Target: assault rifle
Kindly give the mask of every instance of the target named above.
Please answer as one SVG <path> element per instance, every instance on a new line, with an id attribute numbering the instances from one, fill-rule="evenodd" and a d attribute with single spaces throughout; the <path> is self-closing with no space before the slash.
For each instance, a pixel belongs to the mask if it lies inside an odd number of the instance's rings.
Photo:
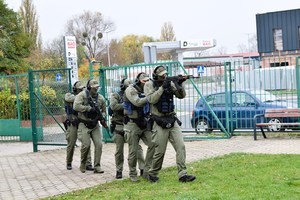
<path id="1" fill-rule="evenodd" d="M 98 104 L 97 106 L 90 95 L 88 98 L 88 99 L 90 106 L 94 109 L 95 109 L 97 116 L 96 114 L 96 119 L 100 121 L 100 123 L 104 128 L 108 129 L 108 126 L 105 120 L 105 119 L 102 114 L 98 106 Z"/>
<path id="2" fill-rule="evenodd" d="M 168 76 L 164 79 L 168 81 L 173 81 L 174 83 L 176 82 L 180 84 L 185 81 L 185 80 L 194 78 L 193 75 L 180 75 L 176 76 L 172 76 L 168 77 Z"/>
<path id="3" fill-rule="evenodd" d="M 194 78 L 193 75 L 179 75 L 177 76 L 168 76 L 164 79 L 160 81 L 162 82 L 167 81 L 169 84 L 170 85 L 171 80 L 175 85 L 176 88 L 179 89 L 180 85 L 185 81 L 188 79 L 190 79 Z"/>

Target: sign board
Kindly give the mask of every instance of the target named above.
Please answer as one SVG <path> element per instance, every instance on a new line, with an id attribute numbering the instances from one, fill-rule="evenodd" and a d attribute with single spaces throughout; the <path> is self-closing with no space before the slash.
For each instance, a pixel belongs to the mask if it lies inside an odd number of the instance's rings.
<path id="1" fill-rule="evenodd" d="M 214 42 L 216 41 L 212 39 L 208 39 L 206 40 L 181 40 L 181 48 L 203 48 L 214 47 L 216 42 Z"/>
<path id="2" fill-rule="evenodd" d="M 197 68 L 198 74 L 206 72 L 205 71 L 205 66 L 197 66 Z"/>
<path id="3" fill-rule="evenodd" d="M 56 75 L 56 81 L 62 81 L 62 74 L 58 73 Z"/>
<path id="4" fill-rule="evenodd" d="M 66 67 L 71 69 L 71 82 L 72 86 L 77 80 L 78 82 L 78 70 L 77 57 L 76 40 L 75 36 L 64 36 L 64 43 L 65 57 Z"/>

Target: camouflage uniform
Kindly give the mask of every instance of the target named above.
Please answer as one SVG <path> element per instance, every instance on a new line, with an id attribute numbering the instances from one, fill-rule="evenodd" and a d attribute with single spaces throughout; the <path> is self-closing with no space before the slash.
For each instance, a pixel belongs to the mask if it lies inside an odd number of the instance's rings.
<path id="1" fill-rule="evenodd" d="M 125 91 L 124 100 L 124 116 L 125 114 L 124 121 L 124 130 L 127 135 L 127 140 L 129 147 L 128 160 L 129 170 L 130 170 L 129 174 L 131 181 L 135 182 L 138 181 L 137 176 L 136 168 L 137 160 L 137 152 L 139 147 L 139 143 L 140 139 L 148 146 L 146 155 L 145 162 L 144 174 L 148 174 L 152 160 L 154 152 L 154 147 L 151 140 L 152 140 L 151 135 L 151 131 L 147 131 L 147 128 L 144 123 L 143 125 L 144 117 L 139 116 L 139 112 L 144 109 L 142 108 L 146 105 L 147 101 L 146 97 L 141 97 L 143 94 L 143 90 L 144 82 L 149 80 L 148 76 L 144 73 L 140 73 L 137 77 L 134 85 L 130 85 Z M 129 110 L 128 106 L 131 107 Z"/>
<path id="2" fill-rule="evenodd" d="M 67 150 L 66 161 L 67 165 L 67 169 L 70 170 L 72 169 L 72 164 L 75 147 L 78 136 L 77 133 L 78 119 L 77 112 L 73 110 L 73 104 L 75 99 L 75 95 L 76 95 L 83 90 L 84 86 L 82 85 L 80 81 L 78 81 L 74 83 L 73 89 L 73 93 L 69 92 L 65 94 L 65 99 L 64 97 L 65 103 L 65 107 L 67 114 L 67 119 L 65 122 L 66 126 L 67 126 L 66 130 Z M 88 157 L 86 167 L 87 170 L 93 170 L 91 162 L 91 157 L 90 152 L 89 150 Z"/>
<path id="3" fill-rule="evenodd" d="M 163 161 L 167 146 L 169 140 L 175 150 L 176 154 L 176 160 L 178 172 L 179 182 L 187 182 L 192 181 L 196 178 L 191 175 L 187 175 L 187 169 L 185 164 L 186 160 L 186 151 L 181 129 L 178 123 L 178 120 L 174 111 L 174 104 L 166 106 L 166 104 L 162 104 L 162 97 L 165 90 L 168 90 L 172 97 L 168 99 L 164 103 L 169 102 L 173 102 L 173 95 L 180 99 L 182 99 L 186 96 L 186 92 L 182 83 L 179 84 L 179 88 L 176 88 L 174 82 L 170 82 L 164 81 L 166 75 L 166 71 L 163 66 L 159 66 L 154 70 L 153 77 L 158 77 L 155 79 L 161 79 L 160 82 L 151 80 L 145 84 L 144 88 L 144 92 L 150 104 L 151 119 L 155 120 L 154 121 L 152 129 L 152 140 L 155 144 L 155 151 L 151 168 L 149 172 L 148 180 L 151 182 L 155 182 L 159 180 L 157 176 L 162 167 Z M 161 112 L 162 108 L 158 108 L 160 104 L 163 105 L 171 112 Z M 165 128 L 162 123 L 162 119 L 166 119 L 165 123 Z M 171 119 L 171 124 L 166 123 L 167 119 Z M 168 125 L 173 124 L 170 126 Z"/>
<path id="4" fill-rule="evenodd" d="M 94 80 L 90 80 L 87 84 L 87 88 L 78 94 L 75 98 L 74 104 L 74 108 L 78 113 L 79 124 L 78 129 L 78 134 L 81 134 L 82 138 L 81 155 L 81 160 L 80 171 L 85 174 L 85 167 L 87 160 L 88 152 L 90 151 L 91 139 L 93 140 L 95 150 L 94 153 L 94 173 L 102 173 L 104 172 L 101 168 L 100 162 L 102 153 L 102 135 L 100 129 L 98 120 L 95 120 L 96 117 L 88 117 L 95 114 L 95 109 L 90 106 L 88 98 L 91 97 L 94 102 L 95 102 L 102 113 L 104 117 L 106 108 L 105 100 L 103 96 L 97 93 L 99 86 L 98 82 Z"/>
<path id="5" fill-rule="evenodd" d="M 122 91 L 114 93 L 111 95 L 110 102 L 110 107 L 113 112 L 111 119 L 111 126 L 113 130 L 113 135 L 112 139 L 116 145 L 115 157 L 116 171 L 116 178 L 118 179 L 122 178 L 122 174 L 124 162 L 124 144 L 126 141 L 124 135 L 124 127 L 123 123 L 124 117 L 124 112 L 123 99 L 124 91 L 128 86 L 131 82 L 129 80 L 123 79 L 120 86 L 121 90 Z M 140 144 L 138 150 L 137 155 L 137 159 L 141 173 L 142 174 L 144 167 L 145 163 L 143 154 L 143 150 Z"/>

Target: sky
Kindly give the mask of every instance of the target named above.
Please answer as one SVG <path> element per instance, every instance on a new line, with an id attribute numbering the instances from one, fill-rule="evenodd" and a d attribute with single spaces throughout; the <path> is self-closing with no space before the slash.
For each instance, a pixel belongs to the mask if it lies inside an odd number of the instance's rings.
<path id="1" fill-rule="evenodd" d="M 51 41 L 64 33 L 64 27 L 69 19 L 88 10 L 101 12 L 105 19 L 110 20 L 115 23 L 116 27 L 115 31 L 103 36 L 106 41 L 113 39 L 120 39 L 129 34 L 146 35 L 159 40 L 161 28 L 165 22 L 171 22 L 174 30 L 177 41 L 182 40 L 194 40 L 215 39 L 217 43 L 215 48 L 223 48 L 227 49 L 227 53 L 238 53 L 238 46 L 241 44 L 248 46 L 248 38 L 256 34 L 256 14 L 294 9 L 300 9 L 300 2 L 297 0 L 183 0 L 151 0 L 147 1 L 141 0 L 33 0 L 39 20 L 40 30 L 44 44 Z M 4 0 L 8 7 L 18 12 L 22 0 Z"/>

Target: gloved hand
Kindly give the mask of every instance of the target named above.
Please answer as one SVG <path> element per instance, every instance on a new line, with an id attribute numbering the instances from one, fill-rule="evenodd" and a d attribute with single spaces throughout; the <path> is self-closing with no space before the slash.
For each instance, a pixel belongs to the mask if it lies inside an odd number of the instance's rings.
<path id="1" fill-rule="evenodd" d="M 178 84 L 180 85 L 185 81 L 188 79 L 180 78 L 179 77 Z"/>
<path id="2" fill-rule="evenodd" d="M 96 114 L 97 113 L 96 109 L 92 107 L 90 110 L 91 115 L 92 114 Z"/>
<path id="3" fill-rule="evenodd" d="M 166 79 L 163 83 L 162 87 L 164 88 L 162 89 L 166 89 L 170 87 L 171 86 L 171 82 L 170 81 L 166 81 Z"/>

